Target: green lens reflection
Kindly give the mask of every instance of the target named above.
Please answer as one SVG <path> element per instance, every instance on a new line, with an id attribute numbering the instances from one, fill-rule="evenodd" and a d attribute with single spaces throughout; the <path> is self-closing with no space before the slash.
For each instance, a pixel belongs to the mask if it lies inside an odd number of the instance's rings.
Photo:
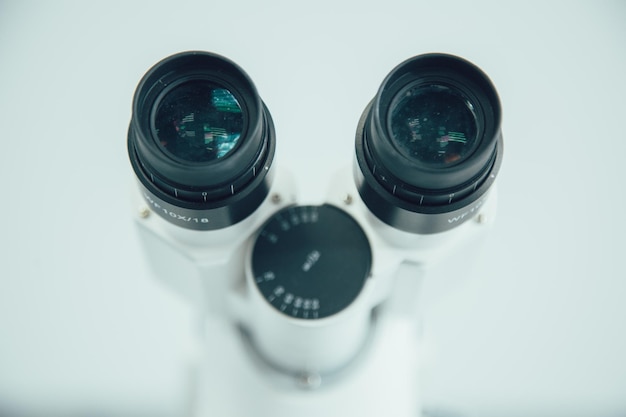
<path id="1" fill-rule="evenodd" d="M 235 148 L 241 136 L 243 130 L 244 120 L 241 107 L 236 98 L 228 89 L 206 80 L 195 80 L 177 86 L 164 97 L 159 104 L 155 116 L 154 125 L 157 138 L 162 147 L 172 155 L 185 161 L 202 163 L 209 162 L 225 157 Z"/>

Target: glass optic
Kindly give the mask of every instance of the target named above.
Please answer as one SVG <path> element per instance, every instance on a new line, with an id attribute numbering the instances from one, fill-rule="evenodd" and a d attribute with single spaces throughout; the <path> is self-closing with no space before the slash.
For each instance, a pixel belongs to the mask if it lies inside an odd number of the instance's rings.
<path id="1" fill-rule="evenodd" d="M 154 126 L 157 139 L 162 147 L 170 154 L 185 161 L 202 163 L 216 160 L 225 157 L 235 148 L 243 130 L 244 120 L 241 106 L 233 94 L 227 89 L 209 81 L 197 80 L 181 84 L 165 95 L 159 104 L 155 116 Z"/>
<path id="2" fill-rule="evenodd" d="M 402 90 L 393 101 L 389 112 L 388 129 L 391 133 L 391 140 L 400 153 L 406 157 L 421 163 L 438 166 L 447 166 L 459 163 L 472 153 L 477 141 L 477 123 L 473 105 L 461 92 L 442 85 L 423 85 Z"/>

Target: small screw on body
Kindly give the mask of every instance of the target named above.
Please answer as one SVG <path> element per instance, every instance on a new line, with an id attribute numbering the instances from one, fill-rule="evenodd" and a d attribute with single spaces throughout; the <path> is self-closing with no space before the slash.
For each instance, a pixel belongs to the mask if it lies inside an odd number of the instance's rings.
<path id="1" fill-rule="evenodd" d="M 343 200 L 346 205 L 348 205 L 352 204 L 353 200 L 353 199 L 352 195 L 348 194 L 347 193 Z"/>
<path id="2" fill-rule="evenodd" d="M 479 224 L 485 224 L 487 220 L 487 216 L 485 214 L 481 213 L 479 213 L 476 218 L 476 222 Z"/>
<path id="3" fill-rule="evenodd" d="M 142 206 L 138 209 L 138 213 L 139 217 L 144 219 L 148 217 L 150 215 L 150 211 L 147 206 Z"/>
<path id="4" fill-rule="evenodd" d="M 277 193 L 276 193 L 272 195 L 271 198 L 272 203 L 277 204 L 281 203 L 282 199 L 281 195 Z"/>
<path id="5" fill-rule="evenodd" d="M 321 384 L 322 379 L 320 375 L 316 373 L 304 373 L 298 376 L 297 383 L 300 388 L 307 389 L 314 389 L 318 388 Z"/>

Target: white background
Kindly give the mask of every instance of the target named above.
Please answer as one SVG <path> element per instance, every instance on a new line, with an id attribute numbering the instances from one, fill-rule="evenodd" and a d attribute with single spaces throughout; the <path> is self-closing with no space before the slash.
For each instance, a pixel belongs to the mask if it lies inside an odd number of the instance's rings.
<path id="1" fill-rule="evenodd" d="M 235 60 L 251 76 L 273 116 L 278 136 L 277 163 L 292 170 L 304 200 L 321 199 L 333 170 L 352 162 L 356 122 L 388 71 L 413 54 L 437 51 L 461 55 L 481 67 L 493 79 L 503 103 L 505 155 L 499 179 L 498 219 L 482 256 L 465 287 L 434 305 L 427 316 L 429 366 L 423 392 L 417 393 L 433 414 L 446 417 L 477 415 L 565 415 L 605 416 L 626 415 L 626 216 L 624 211 L 626 170 L 626 2 L 381 1 L 249 2 L 1 1 L 0 6 L 0 349 L 0 410 L 10 404 L 38 404 L 53 410 L 64 405 L 115 404 L 123 409 L 177 416 L 185 381 L 184 358 L 190 343 L 191 320 L 187 305 L 151 278 L 136 236 L 130 194 L 134 181 L 125 149 L 132 95 L 140 78 L 155 62 L 175 52 L 194 49 L 214 51 Z"/>

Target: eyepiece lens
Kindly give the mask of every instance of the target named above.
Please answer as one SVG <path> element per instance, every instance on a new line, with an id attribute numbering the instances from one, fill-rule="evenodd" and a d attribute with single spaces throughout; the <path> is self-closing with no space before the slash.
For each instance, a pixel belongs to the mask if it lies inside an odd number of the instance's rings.
<path id="1" fill-rule="evenodd" d="M 215 83 L 204 80 L 196 80 L 183 83 L 175 87 L 164 96 L 158 105 L 155 115 L 154 124 L 155 136 L 163 148 L 172 155 L 185 161 L 200 163 L 210 162 L 225 157 L 235 148 L 244 128 L 244 119 L 241 106 L 231 91 Z"/>
<path id="2" fill-rule="evenodd" d="M 388 121 L 388 130 L 393 143 L 400 153 L 411 160 L 433 166 L 448 166 L 459 163 L 471 154 L 477 143 L 478 130 L 476 116 L 472 103 L 462 92 L 447 86 L 435 84 L 422 85 L 402 89 L 394 99 L 390 107 Z"/>

